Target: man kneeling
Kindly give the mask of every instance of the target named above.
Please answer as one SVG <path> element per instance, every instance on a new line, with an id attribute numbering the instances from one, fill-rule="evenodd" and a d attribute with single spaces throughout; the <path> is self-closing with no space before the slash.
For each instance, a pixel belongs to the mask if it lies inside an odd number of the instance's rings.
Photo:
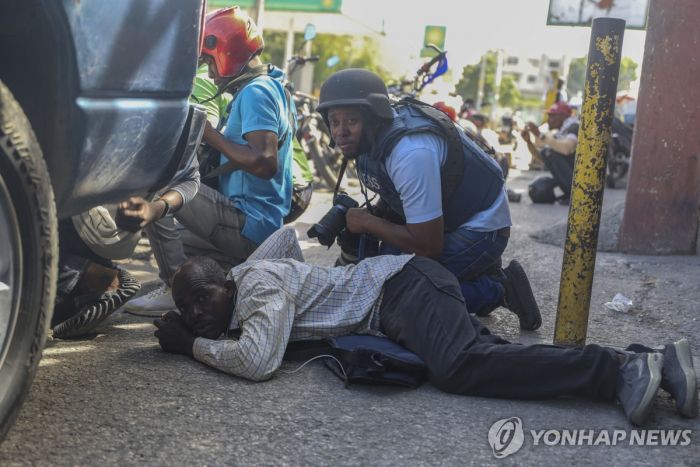
<path id="1" fill-rule="evenodd" d="M 674 396 L 681 415 L 692 417 L 697 414 L 696 380 L 687 340 L 654 350 L 643 347 L 635 348 L 637 353 L 590 345 L 580 348 L 568 348 L 550 345 L 514 345 L 491 333 L 466 311 L 458 280 L 436 261 L 410 255 L 373 257 L 353 266 L 331 268 L 305 264 L 293 229 L 282 229 L 265 241 L 246 262 L 231 269 L 226 277 L 215 261 L 200 257 L 192 258 L 182 265 L 174 277 L 173 297 L 182 315 L 172 312 L 155 321 L 158 330 L 154 333 L 164 351 L 187 355 L 225 372 L 255 381 L 267 380 L 280 367 L 288 342 L 323 338 L 354 333 L 384 334 L 421 357 L 427 366 L 431 383 L 445 392 L 488 397 L 523 399 L 540 399 L 568 396 L 620 401 L 629 420 L 637 425 L 643 423 L 650 411 L 659 384 Z M 236 328 L 241 329 L 238 339 L 220 339 Z"/>

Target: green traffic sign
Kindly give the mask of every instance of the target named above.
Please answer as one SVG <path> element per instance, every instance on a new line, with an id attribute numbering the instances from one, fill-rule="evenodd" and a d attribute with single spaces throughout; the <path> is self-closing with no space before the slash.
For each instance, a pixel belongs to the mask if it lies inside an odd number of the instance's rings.
<path id="1" fill-rule="evenodd" d="M 264 6 L 264 10 L 277 11 L 311 12 L 316 13 L 340 13 L 342 4 L 342 0 L 265 0 Z M 244 9 L 253 7 L 257 4 L 255 0 L 208 0 L 207 4 L 209 8 L 219 8 L 237 5 Z"/>
<path id="2" fill-rule="evenodd" d="M 422 57 L 434 57 L 437 53 L 432 49 L 427 47 L 428 44 L 433 44 L 442 50 L 444 50 L 446 34 L 446 26 L 439 26 L 429 25 L 425 27 L 423 46 L 420 55 Z"/>

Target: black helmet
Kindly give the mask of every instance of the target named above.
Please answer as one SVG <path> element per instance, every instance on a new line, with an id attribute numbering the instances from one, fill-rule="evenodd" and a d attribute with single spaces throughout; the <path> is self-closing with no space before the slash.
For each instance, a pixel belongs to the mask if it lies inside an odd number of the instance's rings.
<path id="1" fill-rule="evenodd" d="M 331 107 L 349 105 L 363 105 L 367 107 L 378 117 L 382 119 L 393 119 L 393 114 L 386 86 L 381 78 L 376 74 L 364 69 L 344 69 L 333 74 L 321 85 L 319 104 L 316 109 L 326 117 L 328 111 Z"/>

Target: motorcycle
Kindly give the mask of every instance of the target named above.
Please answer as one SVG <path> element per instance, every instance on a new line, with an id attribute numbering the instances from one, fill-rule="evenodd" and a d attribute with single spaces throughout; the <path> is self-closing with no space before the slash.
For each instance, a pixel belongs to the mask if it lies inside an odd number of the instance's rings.
<path id="1" fill-rule="evenodd" d="M 316 97 L 294 89 L 293 83 L 289 79 L 295 71 L 309 63 L 314 63 L 320 60 L 319 56 L 307 56 L 296 54 L 289 59 L 286 66 L 286 77 L 285 86 L 292 96 L 296 107 L 297 129 L 296 137 L 308 159 L 312 160 L 316 176 L 331 188 L 335 187 L 337 180 L 337 175 L 342 162 L 342 153 L 338 149 L 331 147 L 331 139 L 330 132 L 321 115 L 316 109 L 318 102 Z M 304 40 L 299 49 L 299 53 L 307 42 L 315 37 L 315 29 L 312 25 L 308 25 L 304 33 Z M 357 176 L 351 170 L 350 175 Z"/>
<path id="2" fill-rule="evenodd" d="M 392 101 L 397 101 L 403 98 L 408 97 L 416 98 L 425 87 L 431 83 L 438 77 L 446 73 L 448 69 L 447 52 L 442 50 L 434 44 L 428 44 L 427 47 L 435 51 L 436 55 L 420 67 L 411 79 L 406 79 L 388 86 L 389 95 Z"/>
<path id="3" fill-rule="evenodd" d="M 337 183 L 338 174 L 342 161 L 342 154 L 339 149 L 331 147 L 331 139 L 330 132 L 321 115 L 315 110 L 317 103 L 316 97 L 296 91 L 294 97 L 297 113 L 298 125 L 297 138 L 308 158 L 312 160 L 316 174 L 329 188 L 333 188 Z M 356 174 L 350 173 L 350 175 L 356 176 Z"/>

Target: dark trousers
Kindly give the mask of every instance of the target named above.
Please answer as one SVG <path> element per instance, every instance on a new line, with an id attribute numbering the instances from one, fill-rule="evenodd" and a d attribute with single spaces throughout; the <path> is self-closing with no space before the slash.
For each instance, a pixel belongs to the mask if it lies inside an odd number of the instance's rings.
<path id="1" fill-rule="evenodd" d="M 513 344 L 491 333 L 467 312 L 457 279 L 440 264 L 427 258 L 415 257 L 395 276 L 386 282 L 380 310 L 381 332 L 421 357 L 427 365 L 431 383 L 445 392 L 488 397 L 519 399 L 542 399 L 568 395 L 594 399 L 611 400 L 615 394 L 620 363 L 614 350 L 594 345 L 588 345 L 582 348 L 569 348 L 551 345 L 527 345 Z"/>
<path id="2" fill-rule="evenodd" d="M 111 260 L 102 257 L 94 253 L 83 241 L 80 237 L 73 224 L 71 217 L 60 221 L 58 226 L 59 240 L 59 272 L 57 290 L 57 298 L 59 299 L 70 294 L 78 283 L 85 269 L 90 261 L 101 265 L 108 268 L 113 268 L 115 267 Z"/>
<path id="3" fill-rule="evenodd" d="M 59 266 L 56 298 L 51 326 L 54 326 L 72 316 L 76 313 L 75 304 L 76 287 L 80 281 L 89 263 L 93 262 L 108 268 L 116 268 L 112 261 L 95 254 L 81 239 L 72 222 L 71 217 L 60 221 L 58 226 L 59 240 Z"/>
<path id="4" fill-rule="evenodd" d="M 559 187 L 564 193 L 566 197 L 570 197 L 573 178 L 574 164 L 575 158 L 573 154 L 567 156 L 547 148 L 541 151 L 541 155 L 545 163 L 546 167 L 549 171 Z"/>

